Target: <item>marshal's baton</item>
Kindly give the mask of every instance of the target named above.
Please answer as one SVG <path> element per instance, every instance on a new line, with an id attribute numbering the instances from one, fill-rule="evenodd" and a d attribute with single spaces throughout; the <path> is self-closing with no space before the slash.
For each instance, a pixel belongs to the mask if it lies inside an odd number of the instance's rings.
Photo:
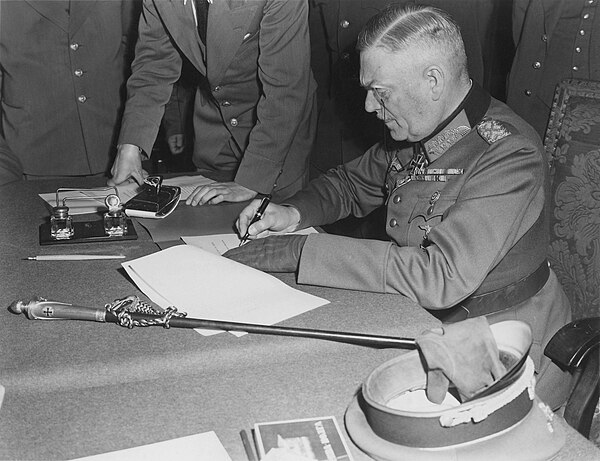
<path id="1" fill-rule="evenodd" d="M 106 305 L 104 309 L 80 306 L 39 298 L 35 298 L 28 301 L 15 301 L 7 308 L 11 312 L 17 314 L 24 314 L 27 318 L 37 320 L 80 320 L 113 323 L 129 328 L 136 326 L 151 326 L 158 325 L 168 328 L 206 329 L 230 331 L 236 331 L 259 334 L 312 338 L 377 348 L 417 349 L 415 339 L 346 332 L 254 324 L 193 318 L 187 318 L 185 313 L 179 312 L 174 307 L 170 307 L 163 311 L 158 311 L 135 296 L 130 296 Z"/>

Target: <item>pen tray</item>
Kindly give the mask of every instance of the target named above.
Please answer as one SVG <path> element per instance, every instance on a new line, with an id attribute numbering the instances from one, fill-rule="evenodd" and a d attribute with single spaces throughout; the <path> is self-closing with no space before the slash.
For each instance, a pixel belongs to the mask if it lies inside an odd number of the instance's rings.
<path id="1" fill-rule="evenodd" d="M 159 191 L 148 185 L 145 185 L 142 191 L 125 203 L 124 207 L 125 211 L 128 216 L 146 218 L 163 218 L 167 216 L 175 209 L 178 204 L 181 193 L 181 188 L 177 186 L 160 186 Z"/>
<path id="2" fill-rule="evenodd" d="M 53 239 L 50 234 L 50 222 L 42 223 L 39 228 L 39 241 L 40 245 L 68 244 L 79 243 L 102 242 L 110 242 L 128 240 L 136 240 L 138 237 L 131 219 L 127 219 L 127 234 L 122 236 L 109 236 L 105 233 L 103 220 L 77 222 L 73 222 L 74 234 L 72 238 L 59 240 Z"/>

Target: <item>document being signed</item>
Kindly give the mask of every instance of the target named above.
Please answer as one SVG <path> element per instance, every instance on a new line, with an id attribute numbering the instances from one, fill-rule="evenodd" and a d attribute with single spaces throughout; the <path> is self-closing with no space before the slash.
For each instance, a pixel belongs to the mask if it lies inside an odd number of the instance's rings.
<path id="1" fill-rule="evenodd" d="M 163 308 L 174 306 L 181 312 L 186 312 L 188 317 L 235 322 L 271 325 L 308 311 L 328 303 L 329 301 L 295 289 L 276 278 L 268 274 L 192 245 L 178 245 L 122 264 L 127 273 L 140 289 L 155 303 Z M 221 332 L 216 331 L 197 329 L 203 336 Z M 245 333 L 232 333 L 238 335 Z"/>
<path id="2" fill-rule="evenodd" d="M 237 248 L 240 243 L 240 238 L 237 234 L 231 233 L 225 234 L 206 235 L 196 236 L 182 236 L 181 238 L 186 244 L 196 246 L 212 253 L 221 255 L 233 248 Z M 316 229 L 312 227 L 293 232 L 293 234 L 306 235 L 314 233 L 318 233 Z M 281 235 L 276 233 L 272 235 Z"/>

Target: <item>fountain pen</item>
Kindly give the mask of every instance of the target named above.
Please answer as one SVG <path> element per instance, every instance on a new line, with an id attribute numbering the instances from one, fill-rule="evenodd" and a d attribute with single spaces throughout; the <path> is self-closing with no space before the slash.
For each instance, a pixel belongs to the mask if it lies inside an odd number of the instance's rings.
<path id="1" fill-rule="evenodd" d="M 239 246 L 243 245 L 248 239 L 249 235 L 249 230 L 250 226 L 260 220 L 265 212 L 269 204 L 271 199 L 271 195 L 265 195 L 262 199 L 260 204 L 255 214 L 250 222 L 248 226 L 245 234 L 240 241 Z"/>

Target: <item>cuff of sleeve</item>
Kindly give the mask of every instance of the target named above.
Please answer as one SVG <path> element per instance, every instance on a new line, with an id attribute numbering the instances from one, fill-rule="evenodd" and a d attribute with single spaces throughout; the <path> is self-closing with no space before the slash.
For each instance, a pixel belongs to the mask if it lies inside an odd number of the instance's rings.
<path id="1" fill-rule="evenodd" d="M 300 260 L 298 274 L 298 283 L 376 292 L 386 292 L 386 263 L 391 243 L 387 242 L 359 239 L 327 234 L 310 234 L 304 246 Z"/>
<path id="2" fill-rule="evenodd" d="M 119 137 L 118 144 L 132 144 L 141 148 L 148 158 L 150 157 L 154 143 L 158 134 L 159 126 L 151 121 L 138 116 L 130 116 L 123 120 L 121 128 L 121 133 Z"/>
<path id="3" fill-rule="evenodd" d="M 276 164 L 269 158 L 250 152 L 247 149 L 243 157 L 235 177 L 235 182 L 245 187 L 262 194 L 270 194 L 281 172 L 281 165 Z"/>

